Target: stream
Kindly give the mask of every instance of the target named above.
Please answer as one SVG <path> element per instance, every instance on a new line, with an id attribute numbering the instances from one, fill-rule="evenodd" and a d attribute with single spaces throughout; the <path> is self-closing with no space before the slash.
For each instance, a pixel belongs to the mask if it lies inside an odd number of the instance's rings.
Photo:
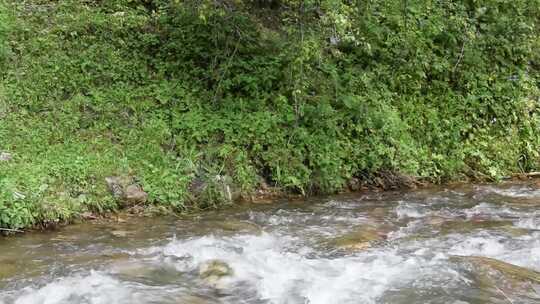
<path id="1" fill-rule="evenodd" d="M 524 183 L 506 183 L 499 185 L 466 185 L 439 187 L 411 191 L 375 192 L 275 202 L 271 204 L 247 204 L 187 217 L 121 218 L 116 221 L 82 223 L 47 232 L 35 232 L 0 239 L 0 304 L 111 303 L 176 303 L 180 304 L 225 303 L 311 304 L 386 303 L 396 304 L 429 303 L 471 304 L 482 303 L 540 303 L 540 190 Z"/>

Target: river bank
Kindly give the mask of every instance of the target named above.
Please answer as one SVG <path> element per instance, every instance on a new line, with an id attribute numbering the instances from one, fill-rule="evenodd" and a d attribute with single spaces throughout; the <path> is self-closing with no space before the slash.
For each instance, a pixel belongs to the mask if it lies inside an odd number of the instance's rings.
<path id="1" fill-rule="evenodd" d="M 178 213 L 217 208 L 230 202 L 238 193 L 248 197 L 269 189 L 306 196 L 333 194 L 349 188 L 408 182 L 406 176 L 419 176 L 432 182 L 498 180 L 516 172 L 540 171 L 540 113 L 538 21 L 540 14 L 540 0 L 494 1 L 456 1 L 427 6 L 422 2 L 394 0 L 373 2 L 273 0 L 197 1 L 144 0 L 76 1 L 0 0 L 0 229 L 20 229 L 53 226 L 82 217 L 104 214 L 144 203 L 156 212 Z M 120 186 L 121 191 L 111 191 L 107 179 Z"/>

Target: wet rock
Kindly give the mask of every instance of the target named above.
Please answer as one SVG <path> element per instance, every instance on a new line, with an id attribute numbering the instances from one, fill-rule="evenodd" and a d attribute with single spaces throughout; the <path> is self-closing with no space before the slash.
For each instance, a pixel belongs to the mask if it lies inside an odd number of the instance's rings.
<path id="1" fill-rule="evenodd" d="M 200 265 L 199 270 L 199 275 L 202 280 L 207 284 L 214 287 L 218 288 L 222 287 L 221 280 L 222 278 L 230 276 L 233 274 L 232 268 L 226 263 L 220 260 L 210 260 Z"/>
<path id="2" fill-rule="evenodd" d="M 12 160 L 13 158 L 12 154 L 10 153 L 4 152 L 0 152 L 0 162 L 7 162 Z"/>
<path id="3" fill-rule="evenodd" d="M 107 177 L 106 182 L 112 194 L 118 202 L 120 202 L 124 207 L 128 207 L 146 203 L 148 198 L 148 194 L 143 191 L 142 187 L 135 182 L 133 178 L 129 177 L 121 176 L 114 176 L 112 177 Z"/>
<path id="4" fill-rule="evenodd" d="M 138 278 L 147 277 L 152 272 L 152 268 L 148 267 L 143 264 L 134 262 L 134 261 L 125 260 L 111 265 L 111 271 L 116 274 L 122 276 L 134 278 Z"/>
<path id="5" fill-rule="evenodd" d="M 120 238 L 124 238 L 130 235 L 132 233 L 128 231 L 119 230 L 115 230 L 110 232 L 114 237 Z"/>
<path id="6" fill-rule="evenodd" d="M 378 207 L 373 209 L 370 212 L 370 216 L 377 218 L 381 218 L 386 216 L 387 214 L 387 210 L 383 209 L 385 208 Z"/>
<path id="7" fill-rule="evenodd" d="M 504 227 L 500 227 L 499 229 L 513 237 L 518 237 L 522 236 L 530 234 L 528 233 L 530 232 L 526 229 L 512 226 L 502 226 Z"/>
<path id="8" fill-rule="evenodd" d="M 350 250 L 354 251 L 367 249 L 372 246 L 374 242 L 382 240 L 384 233 L 380 231 L 373 227 L 363 227 L 363 228 L 344 235 L 335 239 L 333 239 L 330 243 L 334 246 L 341 249 Z"/>
<path id="9" fill-rule="evenodd" d="M 478 256 L 452 256 L 451 260 L 468 263 L 473 266 L 475 278 L 481 290 L 495 294 L 512 303 L 523 303 L 524 297 L 528 299 L 534 298 L 536 301 L 540 300 L 540 296 L 534 286 L 540 284 L 540 272 L 515 265 L 491 258 Z"/>
<path id="10" fill-rule="evenodd" d="M 216 221 L 211 223 L 211 226 L 215 228 L 230 232 L 247 232 L 253 234 L 260 235 L 262 232 L 262 228 L 253 222 L 247 221 L 228 220 L 226 221 Z"/>
<path id="11" fill-rule="evenodd" d="M 533 283 L 540 284 L 540 272 L 539 272 L 515 265 L 491 258 L 478 256 L 473 256 L 465 258 L 478 266 L 487 268 L 491 268 L 500 272 L 505 276 L 508 276 L 521 281 L 529 281 Z"/>
<path id="12" fill-rule="evenodd" d="M 206 304 L 213 303 L 215 302 L 210 302 L 210 300 L 199 296 L 189 295 L 188 296 L 184 296 L 179 299 L 177 303 L 180 304 Z"/>
<path id="13" fill-rule="evenodd" d="M 427 224 L 428 224 L 432 226 L 442 226 L 444 223 L 448 221 L 448 219 L 443 217 L 437 216 L 433 216 L 427 219 Z"/>
<path id="14" fill-rule="evenodd" d="M 464 233 L 475 230 L 480 229 L 487 230 L 492 229 L 496 229 L 506 227 L 512 227 L 513 225 L 512 221 L 506 220 L 488 220 L 480 219 L 480 220 L 458 221 L 460 220 L 452 221 L 445 221 L 441 223 L 439 227 L 440 231 L 442 235 L 453 233 Z"/>

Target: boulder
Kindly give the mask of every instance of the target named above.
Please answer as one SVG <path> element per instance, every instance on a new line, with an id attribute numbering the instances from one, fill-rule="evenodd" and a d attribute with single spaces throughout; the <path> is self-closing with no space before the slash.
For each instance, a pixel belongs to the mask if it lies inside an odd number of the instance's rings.
<path id="1" fill-rule="evenodd" d="M 362 186 L 362 184 L 361 180 L 355 177 L 351 177 L 347 182 L 347 185 L 350 191 L 356 192 L 357 191 L 361 190 Z"/>
<path id="2" fill-rule="evenodd" d="M 509 227 L 513 227 L 512 221 L 506 220 L 482 220 L 484 219 L 476 220 L 473 219 L 465 221 L 459 220 L 455 220 L 445 221 L 439 225 L 441 234 L 445 235 L 452 233 L 464 233 L 472 231 L 479 229 L 499 229 Z"/>
<path id="3" fill-rule="evenodd" d="M 536 288 L 540 286 L 540 272 L 515 265 L 492 258 L 477 256 L 451 256 L 449 259 L 460 262 L 464 262 L 472 266 L 474 277 L 481 291 L 485 293 L 491 294 L 496 296 L 511 303 L 529 303 L 530 300 L 540 301 L 540 296 Z"/>
<path id="4" fill-rule="evenodd" d="M 224 221 L 219 221 L 211 222 L 211 225 L 214 229 L 217 228 L 227 232 L 246 232 L 251 234 L 260 235 L 262 232 L 262 228 L 253 222 L 247 221 L 229 220 Z"/>
<path id="5" fill-rule="evenodd" d="M 105 179 L 109 189 L 117 201 L 123 205 L 121 206 L 128 207 L 146 203 L 148 199 L 148 194 L 143 190 L 141 186 L 136 183 L 132 177 L 118 176 L 114 176 L 112 177 L 108 177 Z"/>
<path id="6" fill-rule="evenodd" d="M 210 260 L 201 264 L 199 268 L 199 276 L 206 284 L 216 288 L 222 287 L 221 281 L 223 278 L 233 275 L 233 270 L 229 265 L 223 261 L 219 260 Z"/>
<path id="7" fill-rule="evenodd" d="M 379 231 L 373 227 L 363 227 L 357 230 L 346 234 L 330 241 L 331 245 L 340 249 L 355 251 L 362 250 L 366 249 L 372 246 L 374 242 L 383 240 L 383 232 Z"/>

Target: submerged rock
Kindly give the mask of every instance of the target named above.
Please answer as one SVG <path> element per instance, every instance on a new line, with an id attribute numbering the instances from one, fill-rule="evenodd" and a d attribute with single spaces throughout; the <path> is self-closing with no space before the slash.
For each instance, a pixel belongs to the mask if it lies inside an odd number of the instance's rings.
<path id="1" fill-rule="evenodd" d="M 129 236 L 129 235 L 133 233 L 129 231 L 119 230 L 114 230 L 110 232 L 112 236 L 119 238 L 124 238 Z"/>
<path id="2" fill-rule="evenodd" d="M 221 280 L 222 278 L 230 276 L 233 274 L 233 270 L 228 264 L 223 261 L 219 260 L 210 260 L 200 265 L 199 270 L 199 275 L 202 280 L 207 284 L 216 288 L 222 288 Z"/>
<path id="3" fill-rule="evenodd" d="M 253 222 L 247 221 L 228 220 L 226 221 L 220 221 L 212 222 L 212 226 L 219 229 L 230 232 L 246 232 L 258 235 L 262 234 L 262 228 Z"/>
<path id="4" fill-rule="evenodd" d="M 136 183 L 131 177 L 119 176 L 114 176 L 112 177 L 108 177 L 105 179 L 110 191 L 117 201 L 121 203 L 123 207 L 128 207 L 140 204 L 145 204 L 148 198 L 147 193 L 143 191 L 142 187 Z"/>
<path id="5" fill-rule="evenodd" d="M 191 295 L 187 295 L 180 298 L 177 303 L 180 304 L 203 304 L 216 303 L 212 301 L 212 302 L 208 299 L 198 296 Z"/>
<path id="6" fill-rule="evenodd" d="M 500 272 L 505 276 L 509 276 L 517 280 L 525 281 L 529 281 L 533 283 L 540 284 L 540 272 L 532 270 L 519 266 L 508 263 L 492 258 L 477 256 L 471 256 L 466 258 L 467 260 L 472 262 L 477 265 L 483 267 L 488 267 L 496 270 Z"/>
<path id="7" fill-rule="evenodd" d="M 383 240 L 385 234 L 383 231 L 379 231 L 373 227 L 362 227 L 361 229 L 349 233 L 334 239 L 330 243 L 334 246 L 340 249 L 351 250 L 355 251 L 359 250 L 363 250 L 368 248 L 372 246 L 374 242 L 378 241 Z"/>
<path id="8" fill-rule="evenodd" d="M 471 220 L 465 221 L 461 220 L 450 220 L 441 222 L 433 226 L 439 226 L 440 232 L 442 235 L 453 233 L 464 233 L 475 230 L 480 229 L 495 229 L 511 227 L 513 226 L 513 222 L 509 220 Z"/>
<path id="9" fill-rule="evenodd" d="M 468 263 L 474 268 L 474 276 L 481 290 L 495 294 L 513 303 L 524 303 L 522 299 L 534 299 L 540 302 L 540 295 L 537 291 L 540 284 L 540 272 L 515 265 L 491 258 L 478 256 L 452 256 L 451 260 Z"/>

